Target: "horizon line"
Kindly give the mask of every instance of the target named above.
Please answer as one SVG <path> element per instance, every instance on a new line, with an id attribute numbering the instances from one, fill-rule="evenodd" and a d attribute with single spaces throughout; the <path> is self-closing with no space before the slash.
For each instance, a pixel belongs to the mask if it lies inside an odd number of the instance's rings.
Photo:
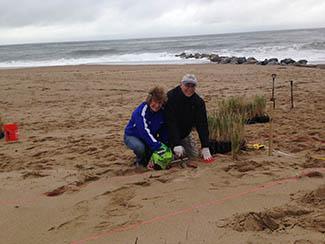
<path id="1" fill-rule="evenodd" d="M 65 43 L 75 43 L 96 42 L 113 41 L 134 40 L 139 40 L 154 39 L 167 38 L 165 39 L 172 38 L 189 37 L 206 36 L 221 35 L 238 34 L 242 34 L 266 32 L 276 32 L 289 31 L 310 30 L 325 29 L 325 27 L 318 27 L 314 28 L 309 28 L 295 29 L 297 28 L 289 29 L 278 29 L 266 30 L 252 31 L 236 32 L 214 33 L 199 34 L 177 35 L 148 37 L 144 37 L 118 38 L 107 39 L 79 40 L 75 40 L 59 41 L 31 42 L 21 43 L 9 44 L 0 44 L 0 46 L 12 46 L 27 45 L 44 44 Z"/>

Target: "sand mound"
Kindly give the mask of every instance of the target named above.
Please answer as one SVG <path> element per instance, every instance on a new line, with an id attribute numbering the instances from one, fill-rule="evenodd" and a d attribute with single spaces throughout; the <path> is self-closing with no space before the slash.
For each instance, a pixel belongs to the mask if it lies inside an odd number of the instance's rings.
<path id="1" fill-rule="evenodd" d="M 45 196 L 52 197 L 62 195 L 63 193 L 68 192 L 70 193 L 79 191 L 82 186 L 89 182 L 94 181 L 99 179 L 100 178 L 96 175 L 89 173 L 82 173 L 79 177 L 79 179 L 66 185 L 61 186 L 49 191 L 44 193 Z"/>
<path id="2" fill-rule="evenodd" d="M 39 171 L 33 170 L 35 171 L 26 171 L 22 173 L 22 177 L 23 179 L 36 178 L 45 177 L 49 175 L 44 173 L 43 173 Z"/>
<path id="3" fill-rule="evenodd" d="M 236 215 L 231 219 L 225 219 L 225 224 L 219 227 L 229 227 L 239 232 L 250 231 L 268 231 L 272 232 L 277 231 L 281 231 L 291 229 L 297 226 L 319 232 L 325 233 L 325 185 L 323 185 L 315 190 L 305 194 L 301 197 L 295 199 L 298 205 L 286 205 L 282 207 L 273 208 L 262 212 L 251 212 L 244 214 Z"/>
<path id="4" fill-rule="evenodd" d="M 230 223 L 230 225 L 234 230 L 242 232 L 243 231 L 262 231 L 268 229 L 272 231 L 273 231 L 279 228 L 279 224 L 275 222 L 275 220 L 267 214 L 265 213 L 258 213 L 250 212 L 250 213 L 242 215 L 235 216 L 234 220 Z"/>
<path id="5" fill-rule="evenodd" d="M 305 162 L 303 163 L 303 167 L 306 168 L 324 168 L 325 166 L 325 160 L 320 159 L 313 157 L 309 154 L 308 153 L 305 157 Z"/>
<path id="6" fill-rule="evenodd" d="M 297 240 L 293 243 L 296 244 L 313 244 L 313 242 L 309 240 Z"/>
<path id="7" fill-rule="evenodd" d="M 287 228 L 292 228 L 299 223 L 299 222 L 304 216 L 309 214 L 313 211 L 305 209 L 299 209 L 295 206 L 288 206 L 284 208 L 276 208 L 263 212 L 251 212 L 247 214 L 235 215 L 234 218 L 229 221 L 225 226 L 230 227 L 237 231 L 241 232 L 246 231 L 279 231 L 283 230 Z"/>
<path id="8" fill-rule="evenodd" d="M 323 185 L 316 190 L 306 194 L 301 198 L 301 202 L 307 204 L 311 204 L 316 207 L 323 208 L 325 208 L 325 185 Z"/>
<path id="9" fill-rule="evenodd" d="M 257 162 L 253 160 L 241 160 L 243 161 L 238 161 L 235 163 L 227 166 L 223 168 L 225 172 L 226 171 L 227 172 L 231 170 L 235 170 L 241 172 L 245 172 L 252 171 L 258 168 L 262 167 L 262 164 Z"/>
<path id="10" fill-rule="evenodd" d="M 322 178 L 323 177 L 323 173 L 316 170 L 314 171 L 315 170 L 308 172 L 302 175 L 304 176 L 311 177 L 315 177 Z"/>

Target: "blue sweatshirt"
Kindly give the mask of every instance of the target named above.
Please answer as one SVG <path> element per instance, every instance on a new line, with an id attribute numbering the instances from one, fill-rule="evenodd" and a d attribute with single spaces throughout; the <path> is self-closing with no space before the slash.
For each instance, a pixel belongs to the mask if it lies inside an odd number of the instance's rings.
<path id="1" fill-rule="evenodd" d="M 163 109 L 161 109 L 157 112 L 152 111 L 147 103 L 144 102 L 136 108 L 132 114 L 131 118 L 127 125 L 125 129 L 125 134 L 129 136 L 133 136 L 138 138 L 142 140 L 152 151 L 158 150 L 161 146 L 161 142 L 167 143 L 167 131 L 164 117 L 163 113 Z M 160 141 L 157 140 L 158 137 Z"/>

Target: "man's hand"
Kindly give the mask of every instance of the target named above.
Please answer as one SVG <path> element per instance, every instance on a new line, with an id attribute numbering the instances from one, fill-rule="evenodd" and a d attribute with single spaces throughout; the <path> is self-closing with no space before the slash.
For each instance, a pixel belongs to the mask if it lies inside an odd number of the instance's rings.
<path id="1" fill-rule="evenodd" d="M 201 153 L 204 160 L 204 161 L 209 162 L 213 160 L 213 156 L 212 158 L 210 151 L 208 147 L 205 147 L 204 149 L 203 147 Z"/>
<path id="2" fill-rule="evenodd" d="M 180 157 L 184 156 L 185 151 L 184 147 L 180 145 L 181 146 L 175 146 L 173 149 L 174 152 L 177 158 L 182 158 Z"/>

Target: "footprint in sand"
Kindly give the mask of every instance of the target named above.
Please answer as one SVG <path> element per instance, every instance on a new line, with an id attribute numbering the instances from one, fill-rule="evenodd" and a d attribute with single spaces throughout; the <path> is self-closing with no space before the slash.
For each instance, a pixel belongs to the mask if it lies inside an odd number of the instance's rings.
<path id="1" fill-rule="evenodd" d="M 135 210 L 144 207 L 141 205 L 132 203 L 132 199 L 136 196 L 134 187 L 136 185 L 132 184 L 134 186 L 124 186 L 119 188 L 112 191 L 108 191 L 94 198 L 94 200 L 100 202 L 105 200 L 105 204 L 103 208 L 97 210 L 100 216 L 101 221 L 94 228 L 100 230 L 110 228 L 127 225 L 138 222 L 139 214 Z"/>

